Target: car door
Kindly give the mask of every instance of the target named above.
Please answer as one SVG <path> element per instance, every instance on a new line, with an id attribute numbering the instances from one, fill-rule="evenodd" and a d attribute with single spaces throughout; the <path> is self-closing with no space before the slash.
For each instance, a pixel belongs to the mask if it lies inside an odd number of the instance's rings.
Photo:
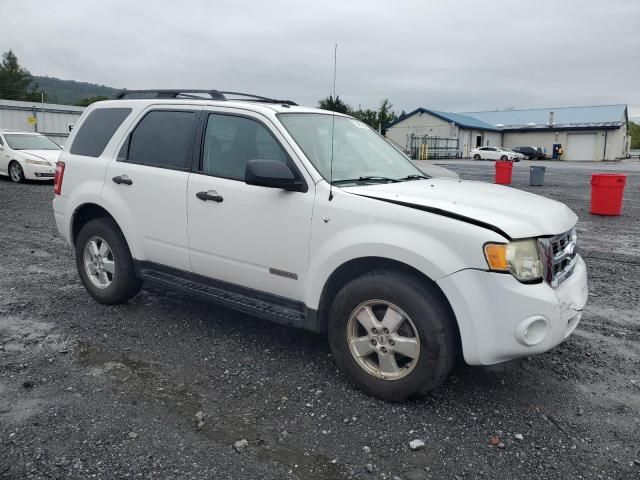
<path id="1" fill-rule="evenodd" d="M 315 187 L 307 172 L 297 166 L 295 154 L 283 137 L 266 117 L 243 110 L 223 109 L 203 112 L 200 157 L 189 179 L 187 199 L 189 213 L 188 223 L 190 258 L 195 273 L 231 284 L 299 301 L 304 299 L 308 262 L 311 222 Z M 305 185 L 303 193 L 246 184 L 243 179 L 247 163 L 253 159 L 268 159 L 285 162 Z M 216 200 L 204 199 L 203 193 L 207 193 Z"/>
<path id="2" fill-rule="evenodd" d="M 485 155 L 487 159 L 495 160 L 500 158 L 500 156 L 501 152 L 497 151 L 497 149 L 493 147 L 487 147 L 486 146 L 484 154 L 483 152 L 483 158 Z"/>
<path id="3" fill-rule="evenodd" d="M 105 200 L 117 206 L 113 209 L 123 216 L 136 238 L 137 259 L 164 265 L 187 271 L 191 270 L 188 249 L 186 192 L 197 123 L 198 109 L 191 107 L 164 107 L 158 108 L 152 107 L 144 112 L 125 140 L 116 159 L 109 163 L 102 196 Z"/>

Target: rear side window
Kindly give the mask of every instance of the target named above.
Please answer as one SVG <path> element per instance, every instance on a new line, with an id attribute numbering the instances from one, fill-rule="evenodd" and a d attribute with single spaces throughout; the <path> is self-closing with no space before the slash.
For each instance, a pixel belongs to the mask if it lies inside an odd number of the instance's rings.
<path id="1" fill-rule="evenodd" d="M 89 156 L 92 157 L 99 157 L 117 129 L 131 112 L 131 108 L 100 108 L 91 112 L 81 125 L 70 148 L 70 154 Z"/>
<path id="2" fill-rule="evenodd" d="M 126 155 L 121 155 L 119 159 L 132 163 L 175 169 L 182 169 L 187 168 L 190 162 L 193 145 L 195 112 L 187 111 L 158 111 L 148 112 L 131 134 L 127 144 L 123 147 L 127 149 Z"/>

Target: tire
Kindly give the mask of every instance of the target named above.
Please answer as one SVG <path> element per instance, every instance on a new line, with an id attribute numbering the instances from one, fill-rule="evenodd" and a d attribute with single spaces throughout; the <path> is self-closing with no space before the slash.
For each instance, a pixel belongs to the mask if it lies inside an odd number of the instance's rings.
<path id="1" fill-rule="evenodd" d="M 506 161 L 508 160 L 508 156 L 506 155 L 502 155 L 500 158 L 501 161 Z"/>
<path id="2" fill-rule="evenodd" d="M 138 293 L 142 283 L 136 274 L 132 257 L 127 242 L 117 224 L 109 218 L 99 218 L 88 221 L 81 229 L 76 240 L 76 264 L 82 283 L 91 296 L 100 303 L 111 305 L 124 303 Z M 94 252 L 100 255 L 92 255 L 90 245 L 91 241 L 95 247 Z M 93 262 L 92 258 L 101 257 Z"/>
<path id="3" fill-rule="evenodd" d="M 440 385 L 447 377 L 456 361 L 458 340 L 455 318 L 448 304 L 436 288 L 409 275 L 399 272 L 382 270 L 369 273 L 346 284 L 336 296 L 330 308 L 328 330 L 330 347 L 337 364 L 358 387 L 368 394 L 384 400 L 399 402 L 423 396 Z M 386 339 L 383 330 L 377 330 L 381 335 L 367 335 L 364 326 L 353 316 L 369 307 L 378 321 L 385 318 L 385 306 L 392 309 L 392 315 L 399 311 L 403 316 L 397 333 L 390 332 Z M 402 343 L 408 346 L 410 340 L 415 355 L 414 359 L 393 353 L 394 365 L 400 367 L 396 379 L 380 378 L 381 360 Z M 349 343 L 349 338 L 370 339 L 362 343 L 363 353 L 369 348 L 373 350 L 371 355 L 358 357 L 351 351 L 358 342 Z M 352 335 L 352 325 L 360 329 L 359 333 Z M 387 353 L 381 353 L 385 344 L 388 348 Z M 404 341 L 400 343 L 398 335 L 402 333 Z M 377 375 L 375 371 L 376 359 L 379 367 Z M 411 338 L 412 327 L 416 336 Z M 384 327 L 383 323 L 377 323 L 378 327 Z M 376 346 L 371 345 L 377 337 Z"/>
<path id="4" fill-rule="evenodd" d="M 9 176 L 12 182 L 17 183 L 24 183 L 25 179 L 24 171 L 18 161 L 14 161 L 10 162 L 9 167 Z"/>
<path id="5" fill-rule="evenodd" d="M 481 160 L 481 156 L 479 154 L 475 154 L 473 157 L 474 160 Z"/>

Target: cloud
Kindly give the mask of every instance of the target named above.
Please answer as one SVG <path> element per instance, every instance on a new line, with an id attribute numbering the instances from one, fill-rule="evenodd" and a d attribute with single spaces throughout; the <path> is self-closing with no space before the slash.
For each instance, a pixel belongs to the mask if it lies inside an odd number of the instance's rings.
<path id="1" fill-rule="evenodd" d="M 397 109 L 410 110 L 418 106 L 454 111 L 506 108 L 628 103 L 634 115 L 640 115 L 640 92 L 634 79 L 640 77 L 640 40 L 635 23 L 640 16 L 640 2 L 629 0 L 603 3 L 597 0 L 448 1 L 444 2 L 404 1 L 388 2 L 323 0 L 293 1 L 197 0 L 180 4 L 166 0 L 58 1 L 44 8 L 40 1 L 2 0 L 0 14 L 4 20 L 0 49 L 12 48 L 32 73 L 130 88 L 174 87 L 213 88 L 245 91 L 291 99 L 311 106 L 331 91 L 333 44 L 338 41 L 337 87 L 341 98 L 354 105 L 377 106 L 382 98 L 389 98 Z"/>

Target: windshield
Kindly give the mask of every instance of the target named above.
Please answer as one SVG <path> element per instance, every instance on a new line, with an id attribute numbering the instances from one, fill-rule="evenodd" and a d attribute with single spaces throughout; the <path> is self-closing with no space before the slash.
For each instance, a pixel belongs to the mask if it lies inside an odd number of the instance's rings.
<path id="1" fill-rule="evenodd" d="M 298 113 L 278 114 L 279 119 L 325 180 L 340 184 L 368 182 L 389 182 L 427 178 L 411 161 L 364 123 L 352 118 L 328 114 Z M 331 167 L 332 144 L 331 137 L 332 121 L 334 130 L 333 139 L 333 167 Z"/>
<path id="2" fill-rule="evenodd" d="M 43 135 L 29 134 L 5 134 L 5 136 L 7 143 L 12 150 L 59 150 L 62 148 L 51 140 Z"/>

